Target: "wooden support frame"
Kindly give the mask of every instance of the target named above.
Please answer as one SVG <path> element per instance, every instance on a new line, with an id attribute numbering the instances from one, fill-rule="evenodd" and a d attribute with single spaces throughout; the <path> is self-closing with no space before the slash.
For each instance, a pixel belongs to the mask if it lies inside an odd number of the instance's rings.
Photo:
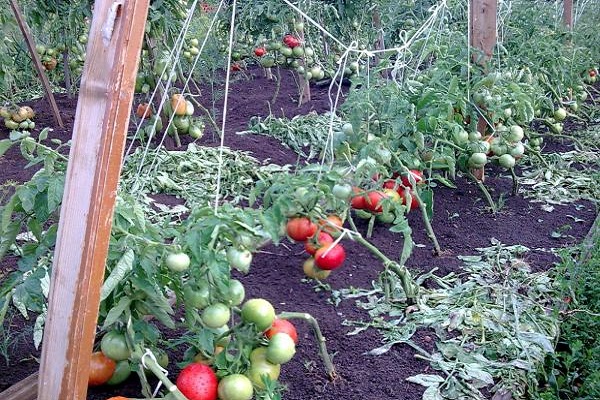
<path id="1" fill-rule="evenodd" d="M 566 27 L 570 30 L 572 30 L 574 22 L 573 17 L 573 6 L 574 8 L 573 0 L 564 0 L 563 5 L 564 8 L 563 13 L 563 22 Z"/>
<path id="2" fill-rule="evenodd" d="M 64 128 L 64 124 L 63 122 L 47 76 L 45 70 L 37 53 L 35 43 L 29 29 L 16 1 L 17 0 L 10 0 L 10 5 L 17 21 L 19 27 L 24 37 L 36 71 L 41 81 L 48 100 L 50 104 L 55 119 L 60 128 Z"/>
<path id="3" fill-rule="evenodd" d="M 470 11 L 470 18 L 471 24 L 469 34 L 469 42 L 471 47 L 481 50 L 483 57 L 478 54 L 474 55 L 475 61 L 481 64 L 485 64 L 492 56 L 497 40 L 497 18 L 498 4 L 497 0 L 468 0 L 471 2 Z"/>
<path id="4" fill-rule="evenodd" d="M 117 188 L 133 98 L 134 87 L 149 4 L 149 0 L 97 0 L 95 4 L 86 61 L 82 79 L 67 172 L 51 280 L 48 315 L 45 326 L 38 386 L 38 400 L 82 400 L 86 398 L 90 359 L 96 330 L 98 311 Z"/>

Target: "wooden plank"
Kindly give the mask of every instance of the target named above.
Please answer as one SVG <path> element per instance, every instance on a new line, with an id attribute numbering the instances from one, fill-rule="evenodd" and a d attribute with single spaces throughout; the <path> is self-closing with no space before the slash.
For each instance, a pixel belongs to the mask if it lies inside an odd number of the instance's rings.
<path id="1" fill-rule="evenodd" d="M 86 60 L 75 118 L 72 146 L 70 153 L 51 280 L 48 315 L 45 326 L 40 368 L 38 400 L 82 400 L 86 398 L 90 356 L 96 331 L 99 303 L 117 188 L 133 97 L 135 78 L 137 71 L 149 0 L 99 0 L 95 3 Z"/>
<path id="2" fill-rule="evenodd" d="M 482 65 L 489 60 L 493 53 L 497 38 L 497 21 L 496 23 L 498 5 L 496 0 L 471 0 L 470 12 L 471 12 L 470 18 L 471 22 L 470 33 L 470 45 L 475 48 L 481 50 L 483 57 L 479 54 L 474 55 L 474 60 Z"/>
<path id="3" fill-rule="evenodd" d="M 573 29 L 573 0 L 564 0 L 563 7 L 564 7 L 563 14 L 563 22 L 568 29 L 571 30 Z"/>
<path id="4" fill-rule="evenodd" d="M 40 79 L 54 115 L 56 121 L 60 128 L 64 128 L 64 124 L 61 117 L 60 113 L 44 68 L 37 53 L 34 40 L 19 8 L 16 0 L 10 0 L 10 4 L 20 29 L 24 37 L 30 54 L 35 68 Z"/>
<path id="5" fill-rule="evenodd" d="M 37 396 L 38 373 L 34 373 L 26 378 L 10 387 L 4 391 L 0 393 L 0 399 L 7 400 L 35 400 Z"/>

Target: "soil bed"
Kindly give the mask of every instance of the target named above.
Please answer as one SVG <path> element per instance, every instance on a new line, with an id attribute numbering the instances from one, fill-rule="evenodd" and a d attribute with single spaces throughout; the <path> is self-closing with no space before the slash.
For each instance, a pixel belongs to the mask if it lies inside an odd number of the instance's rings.
<path id="1" fill-rule="evenodd" d="M 327 399 L 335 400 L 382 399 L 421 399 L 423 387 L 404 381 L 407 377 L 430 370 L 428 363 L 414 358 L 414 352 L 409 346 L 397 346 L 382 356 L 363 355 L 381 344 L 380 334 L 371 329 L 357 336 L 346 336 L 353 328 L 341 325 L 344 320 L 368 320 L 368 315 L 347 299 L 336 307 L 329 302 L 330 292 L 314 290 L 314 282 L 303 281 L 302 263 L 306 258 L 302 245 L 285 241 L 283 245 L 265 247 L 256 255 L 249 274 L 241 278 L 248 297 L 262 297 L 271 301 L 279 311 L 301 311 L 311 313 L 319 322 L 339 376 L 336 382 L 328 381 L 313 338 L 308 326 L 298 323 L 300 339 L 296 357 L 282 368 L 281 381 L 289 388 L 283 395 L 288 400 Z M 407 265 L 414 271 L 427 271 L 436 266 L 440 275 L 460 271 L 460 263 L 456 256 L 474 254 L 474 248 L 489 246 L 492 237 L 505 244 L 521 244 L 532 249 L 525 258 L 536 270 L 549 269 L 556 260 L 550 250 L 581 242 L 593 222 L 596 211 L 592 203 L 583 203 L 558 206 L 550 213 L 521 197 L 510 197 L 511 176 L 494 177 L 492 173 L 486 183 L 495 200 L 503 193 L 506 202 L 495 216 L 486 211 L 486 204 L 477 186 L 461 178 L 457 182 L 458 189 L 436 188 L 433 227 L 444 252 L 442 256 L 433 257 L 431 241 L 427 238 L 419 213 L 412 212 L 409 216 L 416 248 Z M 248 121 L 252 116 L 269 114 L 269 102 L 276 86 L 255 72 L 251 80 L 240 79 L 232 87 L 225 144 L 231 148 L 251 151 L 259 159 L 281 164 L 298 162 L 296 154 L 271 138 L 255 135 L 235 135 L 237 131 L 246 130 Z M 14 339 L 8 347 L 8 364 L 1 367 L 0 392 L 38 369 L 37 357 L 41 354 L 31 346 L 32 322 L 15 316 L 10 327 Z M 357 244 L 346 242 L 347 260 L 344 266 L 331 275 L 327 282 L 334 289 L 354 287 L 368 288 L 383 267 L 366 249 Z M 326 87 L 313 87 L 311 103 L 297 108 L 297 90 L 292 80 L 284 76 L 277 101 L 271 109 L 275 116 L 304 114 L 312 110 L 322 112 L 330 110 Z M 10 180 L 22 182 L 28 180 L 35 171 L 23 169 L 25 164 L 17 149 L 11 149 L 0 161 L 0 184 Z M 387 225 L 377 224 L 371 241 L 391 258 L 397 258 L 402 248 L 402 237 L 389 231 Z M 65 129 L 54 128 L 49 137 L 68 141 L 72 128 L 77 100 L 60 95 L 56 97 L 66 125 Z M 104 387 L 90 389 L 88 399 L 106 399 L 112 395 L 139 396 L 139 386 L 134 375 L 126 384 L 116 388 Z M 48 104 L 42 99 L 29 103 L 37 112 L 36 123 L 38 127 L 55 126 Z M 416 343 L 428 351 L 433 347 L 427 332 L 418 332 L 414 339 Z M 0 266 L 0 277 L 17 266 L 15 257 L 6 257 Z M 218 138 L 208 132 L 199 144 L 218 145 Z M 564 236 L 553 238 L 552 232 L 562 226 L 571 226 Z M 360 232 L 366 233 L 366 221 L 356 219 Z M 569 148 L 559 143 L 552 143 L 553 151 Z M 178 373 L 172 361 L 171 378 Z M 8 132 L 2 127 L 0 137 L 5 137 Z M 0 364 L 7 361 L 0 357 Z"/>

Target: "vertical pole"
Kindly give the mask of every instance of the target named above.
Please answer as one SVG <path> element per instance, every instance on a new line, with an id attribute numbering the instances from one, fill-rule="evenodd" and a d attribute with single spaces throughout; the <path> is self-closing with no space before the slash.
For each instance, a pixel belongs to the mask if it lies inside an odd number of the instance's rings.
<path id="1" fill-rule="evenodd" d="M 470 18 L 471 22 L 470 31 L 470 45 L 475 48 L 481 50 L 483 56 L 475 55 L 475 61 L 482 65 L 486 63 L 492 56 L 497 39 L 497 0 L 468 0 L 472 2 L 470 7 L 471 13 Z"/>
<path id="2" fill-rule="evenodd" d="M 50 288 L 48 316 L 46 320 L 41 358 L 38 400 L 84 400 L 86 397 L 90 358 L 96 331 L 100 294 L 108 248 L 117 188 L 130 114 L 143 34 L 150 0 L 96 0 L 85 67 L 82 79 L 67 172 Z"/>
<path id="3" fill-rule="evenodd" d="M 485 67 L 492 56 L 497 40 L 497 11 L 498 5 L 497 0 L 470 0 L 470 18 L 471 24 L 469 28 L 469 42 L 470 46 L 481 51 L 473 55 L 473 61 Z M 477 130 L 484 136 L 487 128 L 487 123 L 485 119 L 480 117 L 477 124 Z M 485 168 L 472 170 L 473 175 L 480 181 L 484 181 L 485 177 Z"/>
<path id="4" fill-rule="evenodd" d="M 24 37 L 33 62 L 35 68 L 44 88 L 47 97 L 53 112 L 56 121 L 60 128 L 65 128 L 49 82 L 45 72 L 45 70 L 37 53 L 33 37 L 31 35 L 29 29 L 17 4 L 16 0 L 10 0 L 10 4 L 20 29 Z"/>
<path id="5" fill-rule="evenodd" d="M 564 6 L 563 16 L 563 20 L 564 24 L 569 30 L 573 30 L 573 0 L 564 0 L 563 6 Z"/>

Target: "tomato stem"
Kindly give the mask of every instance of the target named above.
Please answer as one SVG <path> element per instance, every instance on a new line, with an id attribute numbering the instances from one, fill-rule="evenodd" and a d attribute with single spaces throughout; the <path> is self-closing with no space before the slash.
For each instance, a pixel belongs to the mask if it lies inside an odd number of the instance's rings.
<path id="1" fill-rule="evenodd" d="M 478 179 L 469 171 L 468 172 L 467 171 L 468 175 L 473 181 L 475 181 L 479 188 L 482 192 L 491 209 L 491 210 L 494 215 L 497 211 L 497 208 L 491 196 L 491 195 L 483 183 Z"/>
<path id="2" fill-rule="evenodd" d="M 146 356 L 146 352 L 144 352 L 140 346 L 135 346 L 135 350 L 132 355 L 132 359 L 136 360 L 140 362 L 140 370 L 138 373 L 144 374 L 144 367 L 148 369 L 159 379 L 169 392 L 173 400 L 189 400 L 181 392 L 173 382 L 167 378 L 162 369 L 158 364 L 154 356 Z"/>
<path id="3" fill-rule="evenodd" d="M 338 376 L 333 363 L 327 350 L 326 343 L 326 338 L 322 334 L 320 327 L 316 319 L 311 315 L 307 313 L 295 312 L 283 312 L 276 316 L 281 319 L 302 319 L 310 324 L 316 337 L 319 348 L 319 352 L 323 361 L 328 376 L 331 381 L 334 381 Z"/>
<path id="4" fill-rule="evenodd" d="M 441 253 L 441 249 L 439 243 L 431 225 L 427 211 L 426 206 L 419 195 L 417 190 L 412 190 L 411 196 L 415 197 L 419 206 L 423 219 L 423 220 L 428 237 L 432 240 L 434 247 L 434 255 L 439 256 Z"/>

